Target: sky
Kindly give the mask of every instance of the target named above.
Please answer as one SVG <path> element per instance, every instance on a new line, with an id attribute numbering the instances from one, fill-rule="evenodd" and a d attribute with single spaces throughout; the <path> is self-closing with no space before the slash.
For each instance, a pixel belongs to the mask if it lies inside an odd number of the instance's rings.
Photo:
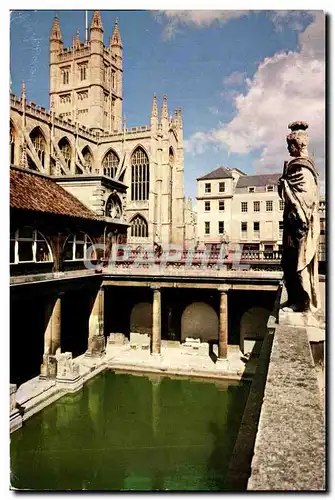
<path id="1" fill-rule="evenodd" d="M 290 121 L 304 120 L 309 123 L 310 151 L 320 173 L 321 187 L 324 191 L 325 154 L 325 17 L 322 11 L 181 10 L 149 11 L 101 11 L 105 45 L 112 33 L 115 18 L 118 17 L 124 55 L 123 106 L 127 127 L 149 124 L 152 96 L 156 93 L 160 108 L 163 94 L 167 94 L 168 110 L 171 115 L 179 105 L 183 111 L 184 137 L 184 179 L 186 196 L 196 197 L 196 179 L 220 166 L 236 167 L 249 174 L 281 172 L 284 160 L 288 159 L 286 145 L 287 126 Z M 10 65 L 11 91 L 19 96 L 22 80 L 26 82 L 27 99 L 49 108 L 48 88 L 49 82 L 49 37 L 54 15 L 58 15 L 65 46 L 70 46 L 78 27 L 83 41 L 85 29 L 85 12 L 77 10 L 13 11 L 10 20 Z M 93 11 L 89 11 L 90 22 Z"/>

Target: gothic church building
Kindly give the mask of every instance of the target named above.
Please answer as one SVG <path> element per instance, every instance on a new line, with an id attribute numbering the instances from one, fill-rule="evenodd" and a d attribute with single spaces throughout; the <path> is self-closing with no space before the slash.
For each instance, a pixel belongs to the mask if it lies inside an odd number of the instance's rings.
<path id="1" fill-rule="evenodd" d="M 186 201 L 184 195 L 183 125 L 181 108 L 177 109 L 172 117 L 168 114 L 167 100 L 164 94 L 160 114 L 155 94 L 153 97 L 150 124 L 138 127 L 126 128 L 123 119 L 123 47 L 117 20 L 107 46 L 104 45 L 104 29 L 99 11 L 94 11 L 87 40 L 81 42 L 79 33 L 75 36 L 71 47 L 64 47 L 59 20 L 55 16 L 50 37 L 50 111 L 26 100 L 24 83 L 20 99 L 11 94 L 10 123 L 10 162 L 13 167 L 30 170 L 50 177 L 59 185 L 73 195 L 98 217 L 127 226 L 127 242 L 135 247 L 156 243 L 165 244 L 173 243 L 187 247 L 194 244 L 194 225 L 191 200 Z"/>

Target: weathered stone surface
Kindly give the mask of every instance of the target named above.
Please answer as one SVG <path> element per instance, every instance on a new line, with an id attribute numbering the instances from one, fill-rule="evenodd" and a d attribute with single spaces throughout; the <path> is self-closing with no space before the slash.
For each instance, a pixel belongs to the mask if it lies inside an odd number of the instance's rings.
<path id="1" fill-rule="evenodd" d="M 41 365 L 40 374 L 40 378 L 43 379 L 54 379 L 56 378 L 57 370 L 57 360 L 56 356 L 52 355 L 44 354 L 43 357 L 43 361 Z"/>
<path id="2" fill-rule="evenodd" d="M 88 338 L 88 349 L 85 354 L 87 356 L 95 356 L 99 357 L 105 354 L 105 340 L 104 335 L 95 335 L 93 336 Z"/>
<path id="3" fill-rule="evenodd" d="M 57 372 L 57 381 L 67 381 L 71 382 L 79 378 L 79 366 L 72 358 L 72 353 L 68 352 L 59 355 L 58 359 Z"/>
<path id="4" fill-rule="evenodd" d="M 248 490 L 325 490 L 325 443 L 324 418 L 320 400 L 320 394 L 306 330 L 302 328 L 295 328 L 280 325 L 276 330 L 272 350 L 262 408 L 252 463 L 252 473 L 248 483 Z"/>
<path id="5" fill-rule="evenodd" d="M 129 342 L 126 336 L 122 333 L 111 333 L 108 338 L 108 344 L 112 344 L 123 345 Z"/>

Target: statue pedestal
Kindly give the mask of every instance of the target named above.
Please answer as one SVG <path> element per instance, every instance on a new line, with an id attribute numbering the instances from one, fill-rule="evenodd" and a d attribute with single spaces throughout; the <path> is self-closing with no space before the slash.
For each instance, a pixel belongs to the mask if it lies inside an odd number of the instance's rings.
<path id="1" fill-rule="evenodd" d="M 325 324 L 324 320 L 317 313 L 307 312 L 290 312 L 279 310 L 279 325 L 285 325 L 290 326 L 294 328 L 305 328 L 307 332 L 308 338 L 310 342 L 321 342 L 325 340 Z"/>

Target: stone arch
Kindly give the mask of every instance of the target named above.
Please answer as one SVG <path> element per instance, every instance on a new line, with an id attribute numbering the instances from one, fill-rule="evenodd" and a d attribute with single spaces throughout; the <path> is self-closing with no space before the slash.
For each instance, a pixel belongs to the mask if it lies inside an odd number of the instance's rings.
<path id="1" fill-rule="evenodd" d="M 60 149 L 64 158 L 66 164 L 69 169 L 71 168 L 71 163 L 73 151 L 73 148 L 70 141 L 67 136 L 63 136 L 58 142 L 58 146 Z"/>
<path id="2" fill-rule="evenodd" d="M 115 178 L 116 174 L 120 161 L 119 155 L 116 152 L 113 148 L 109 148 L 106 152 L 103 157 L 102 164 L 103 174 L 109 177 L 114 178 Z"/>
<path id="3" fill-rule="evenodd" d="M 94 159 L 92 151 L 89 145 L 85 145 L 82 149 L 81 153 L 85 161 L 85 165 L 82 165 L 85 167 L 90 171 L 88 172 L 92 172 L 93 169 Z"/>
<path id="4" fill-rule="evenodd" d="M 245 311 L 241 318 L 240 323 L 240 347 L 242 352 L 246 351 L 245 350 L 244 343 L 245 340 L 263 340 L 265 335 L 267 331 L 267 324 L 271 311 L 266 308 L 257 306 L 255 307 L 251 307 Z"/>
<path id="5" fill-rule="evenodd" d="M 132 237 L 139 238 L 147 238 L 148 236 L 148 224 L 145 218 L 142 214 L 138 213 L 131 218 L 130 223 L 130 232 Z"/>
<path id="6" fill-rule="evenodd" d="M 46 168 L 47 154 L 47 142 L 45 134 L 41 127 L 38 125 L 33 128 L 29 134 L 29 136 L 34 146 L 37 155 L 41 163 L 43 168 Z M 34 162 L 31 155 L 29 154 L 27 155 L 29 169 L 38 170 L 37 166 Z M 29 148 L 27 152 L 29 153 Z"/>
<path id="7" fill-rule="evenodd" d="M 141 146 L 137 146 L 133 151 L 130 157 L 131 173 L 131 201 L 147 201 L 149 198 L 150 176 L 149 161 L 149 157 L 145 149 Z"/>
<path id="8" fill-rule="evenodd" d="M 181 341 L 184 342 L 187 337 L 200 338 L 202 342 L 218 341 L 218 330 L 219 322 L 217 313 L 212 306 L 204 302 L 193 302 L 184 309 L 181 319 Z"/>
<path id="9" fill-rule="evenodd" d="M 106 202 L 106 208 L 105 213 L 106 217 L 117 218 L 115 219 L 120 219 L 122 215 L 122 204 L 120 199 L 118 195 L 114 193 L 108 197 L 108 198 Z"/>
<path id="10" fill-rule="evenodd" d="M 152 307 L 153 309 L 152 303 L 148 302 L 137 302 L 132 308 L 130 315 L 130 332 L 138 333 L 143 334 L 151 334 L 152 330 Z"/>
<path id="11" fill-rule="evenodd" d="M 133 155 L 137 149 L 142 149 L 145 154 L 146 154 L 149 160 L 149 153 L 146 147 L 141 143 L 137 143 L 133 148 L 129 155 L 130 160 L 130 162 Z"/>

